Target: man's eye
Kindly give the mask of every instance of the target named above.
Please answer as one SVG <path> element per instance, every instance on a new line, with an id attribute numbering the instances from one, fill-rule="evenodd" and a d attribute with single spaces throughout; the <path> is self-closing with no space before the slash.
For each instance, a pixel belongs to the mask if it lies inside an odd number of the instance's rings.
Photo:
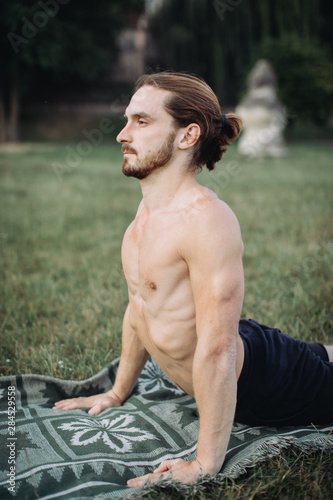
<path id="1" fill-rule="evenodd" d="M 146 125 L 147 123 L 145 120 L 139 119 L 138 122 L 139 125 Z"/>

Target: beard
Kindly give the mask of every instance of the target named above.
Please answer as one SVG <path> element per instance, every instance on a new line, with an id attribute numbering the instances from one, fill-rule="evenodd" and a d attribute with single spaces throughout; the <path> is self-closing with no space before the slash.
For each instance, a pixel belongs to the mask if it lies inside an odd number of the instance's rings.
<path id="1" fill-rule="evenodd" d="M 129 161 L 126 157 L 121 170 L 126 177 L 133 177 L 141 180 L 147 177 L 156 170 L 166 165 L 171 159 L 173 155 L 173 146 L 176 135 L 176 131 L 172 131 L 168 136 L 160 149 L 147 155 L 143 159 L 137 158 L 136 163 L 129 163 Z M 137 152 L 125 143 L 122 147 L 122 152 L 135 153 Z"/>

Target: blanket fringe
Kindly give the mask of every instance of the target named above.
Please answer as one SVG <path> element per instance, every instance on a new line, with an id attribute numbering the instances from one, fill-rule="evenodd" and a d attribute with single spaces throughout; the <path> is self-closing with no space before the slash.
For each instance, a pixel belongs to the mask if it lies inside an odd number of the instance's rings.
<path id="1" fill-rule="evenodd" d="M 276 436 L 267 438 L 260 443 L 254 444 L 252 456 L 240 460 L 234 464 L 227 465 L 222 472 L 213 477 L 206 475 L 201 476 L 195 484 L 189 485 L 172 480 L 172 478 L 163 478 L 154 484 L 148 480 L 140 490 L 129 494 L 125 500 L 141 500 L 148 495 L 159 490 L 168 489 L 173 489 L 179 493 L 185 498 L 189 497 L 197 492 L 204 491 L 207 485 L 221 485 L 226 478 L 234 479 L 247 472 L 247 470 L 266 460 L 277 456 L 284 450 L 291 447 L 308 455 L 321 451 L 324 454 L 333 453 L 333 428 L 329 435 L 319 433 L 303 442 L 298 439 L 291 436 Z"/>

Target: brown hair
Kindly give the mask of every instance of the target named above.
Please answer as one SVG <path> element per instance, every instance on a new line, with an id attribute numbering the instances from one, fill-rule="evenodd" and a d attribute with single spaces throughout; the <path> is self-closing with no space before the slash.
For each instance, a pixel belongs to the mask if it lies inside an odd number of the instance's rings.
<path id="1" fill-rule="evenodd" d="M 201 135 L 194 148 L 193 161 L 197 169 L 201 170 L 203 165 L 207 166 L 208 170 L 214 170 L 216 162 L 220 160 L 226 151 L 226 147 L 239 136 L 242 128 L 242 121 L 240 117 L 229 112 L 223 121 L 219 102 L 215 94 L 208 84 L 198 77 L 190 74 L 184 73 L 161 72 L 161 73 L 144 75 L 137 81 L 135 90 L 147 85 L 171 92 L 164 102 L 164 108 L 173 118 L 177 127 L 185 127 L 191 123 L 197 123 L 201 130 Z"/>

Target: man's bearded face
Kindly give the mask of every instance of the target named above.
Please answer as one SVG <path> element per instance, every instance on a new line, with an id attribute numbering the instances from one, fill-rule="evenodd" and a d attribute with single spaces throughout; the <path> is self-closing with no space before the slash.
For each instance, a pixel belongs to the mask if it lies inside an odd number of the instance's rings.
<path id="1" fill-rule="evenodd" d="M 146 155 L 140 158 L 137 154 L 136 150 L 126 143 L 121 146 L 122 153 L 131 153 L 133 156 L 126 156 L 122 168 L 122 172 L 128 177 L 134 177 L 141 180 L 145 178 L 157 169 L 166 165 L 171 159 L 173 155 L 173 148 L 176 135 L 176 131 L 171 131 L 162 146 L 154 151 L 151 151 Z M 137 158 L 134 158 L 135 154 Z"/>

